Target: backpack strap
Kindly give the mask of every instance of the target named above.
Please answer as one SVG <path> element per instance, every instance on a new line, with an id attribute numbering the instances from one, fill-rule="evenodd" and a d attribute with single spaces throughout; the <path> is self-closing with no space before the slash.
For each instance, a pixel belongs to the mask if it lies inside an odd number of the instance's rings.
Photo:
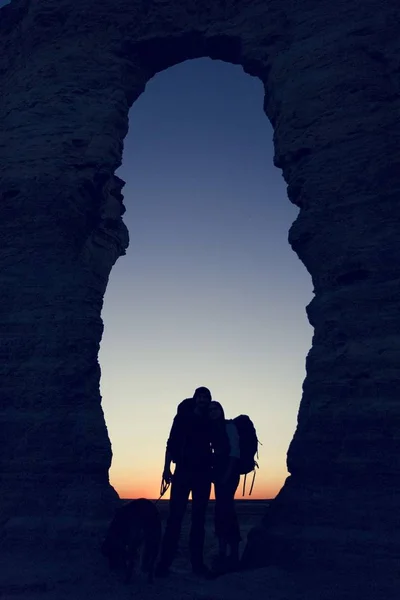
<path id="1" fill-rule="evenodd" d="M 243 487 L 243 491 L 242 496 L 246 495 L 245 494 L 245 489 L 247 474 L 244 475 Z"/>
<path id="2" fill-rule="evenodd" d="M 253 473 L 253 477 L 251 486 L 250 490 L 249 495 L 250 496 L 252 492 L 255 480 L 256 474 L 256 469 L 254 469 Z"/>
<path id="3" fill-rule="evenodd" d="M 257 460 L 259 460 L 259 445 L 263 445 L 258 439 L 257 437 L 257 450 L 256 457 L 257 455 Z M 256 462 L 257 467 L 258 467 L 258 463 Z"/>

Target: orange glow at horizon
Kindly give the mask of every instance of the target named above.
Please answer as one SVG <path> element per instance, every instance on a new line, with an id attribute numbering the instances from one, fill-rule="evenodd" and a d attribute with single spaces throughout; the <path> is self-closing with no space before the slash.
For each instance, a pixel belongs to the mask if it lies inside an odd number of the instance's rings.
<path id="1" fill-rule="evenodd" d="M 158 499 L 160 495 L 160 489 L 161 479 L 157 484 L 154 477 L 149 478 L 137 484 L 118 478 L 117 480 L 110 475 L 110 482 L 117 492 L 121 499 L 133 499 L 143 497 L 151 499 Z M 278 494 L 284 483 L 287 474 L 281 478 L 274 478 L 267 482 L 263 481 L 257 481 L 259 474 L 256 475 L 255 483 L 250 497 L 249 493 L 252 481 L 252 474 L 248 474 L 246 481 L 245 495 L 242 497 L 243 489 L 243 484 L 244 476 L 241 477 L 235 496 L 239 500 L 265 500 L 272 499 Z M 214 490 L 214 486 L 212 486 L 210 499 L 215 499 Z M 169 489 L 163 497 L 163 499 L 169 499 L 170 493 Z"/>

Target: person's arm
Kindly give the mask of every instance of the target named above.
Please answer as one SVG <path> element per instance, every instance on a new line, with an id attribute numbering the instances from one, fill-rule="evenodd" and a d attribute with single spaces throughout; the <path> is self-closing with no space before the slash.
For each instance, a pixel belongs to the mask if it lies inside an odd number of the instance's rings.
<path id="1" fill-rule="evenodd" d="M 237 467 L 238 462 L 240 458 L 240 444 L 239 435 L 236 427 L 234 423 L 230 422 L 226 424 L 226 431 L 228 438 L 230 450 L 229 453 L 229 459 L 228 463 L 227 468 L 222 478 L 222 482 L 227 482 Z"/>
<path id="2" fill-rule="evenodd" d="M 164 479 L 166 483 L 170 483 L 172 479 L 171 464 L 172 460 L 172 456 L 167 447 L 165 454 L 165 461 L 163 471 L 163 479 Z"/>
<path id="3" fill-rule="evenodd" d="M 183 401 L 178 406 L 177 413 L 173 421 L 166 447 L 163 475 L 164 480 L 168 483 L 172 480 L 171 466 L 171 462 L 176 463 L 176 457 L 179 456 L 181 450 L 185 432 L 185 406 Z"/>

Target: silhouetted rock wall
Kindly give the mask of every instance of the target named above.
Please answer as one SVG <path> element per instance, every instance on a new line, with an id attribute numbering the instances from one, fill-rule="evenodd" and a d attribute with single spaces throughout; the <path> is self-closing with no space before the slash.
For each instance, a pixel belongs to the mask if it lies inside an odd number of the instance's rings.
<path id="1" fill-rule="evenodd" d="M 274 126 L 275 164 L 282 169 L 290 199 L 301 210 L 288 235 L 290 243 L 312 276 L 315 296 L 306 311 L 315 330 L 298 418 L 298 426 L 287 457 L 291 475 L 263 523 L 251 537 L 244 557 L 248 565 L 279 560 L 290 549 L 304 563 L 376 560 L 399 556 L 398 518 L 399 510 L 399 363 L 400 297 L 399 226 L 400 222 L 399 111 L 400 31 L 396 3 L 348 0 L 293 3 L 286 0 L 157 1 L 141 0 L 15 0 L 0 11 L 0 270 L 1 482 L 0 509 L 7 536 L 22 522 L 38 516 L 96 518 L 109 513 L 117 497 L 108 481 L 111 451 L 100 402 L 98 352 L 103 329 L 100 313 L 110 270 L 129 244 L 123 219 L 122 181 L 113 175 L 120 165 L 129 109 L 154 73 L 190 58 L 206 56 L 242 65 L 246 72 L 261 79 L 265 87 L 265 111 Z"/>

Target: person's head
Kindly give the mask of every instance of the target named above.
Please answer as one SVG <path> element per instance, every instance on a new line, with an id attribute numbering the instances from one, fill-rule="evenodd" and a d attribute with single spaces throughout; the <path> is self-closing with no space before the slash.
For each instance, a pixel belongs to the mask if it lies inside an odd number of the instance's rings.
<path id="1" fill-rule="evenodd" d="M 209 416 L 212 421 L 216 422 L 223 421 L 225 420 L 225 416 L 224 411 L 222 406 L 219 402 L 213 401 L 212 401 L 209 406 Z"/>
<path id="2" fill-rule="evenodd" d="M 211 393 L 209 389 L 205 387 L 200 387 L 195 390 L 193 397 L 195 401 L 196 405 L 199 409 L 207 409 L 210 404 L 212 400 Z"/>

